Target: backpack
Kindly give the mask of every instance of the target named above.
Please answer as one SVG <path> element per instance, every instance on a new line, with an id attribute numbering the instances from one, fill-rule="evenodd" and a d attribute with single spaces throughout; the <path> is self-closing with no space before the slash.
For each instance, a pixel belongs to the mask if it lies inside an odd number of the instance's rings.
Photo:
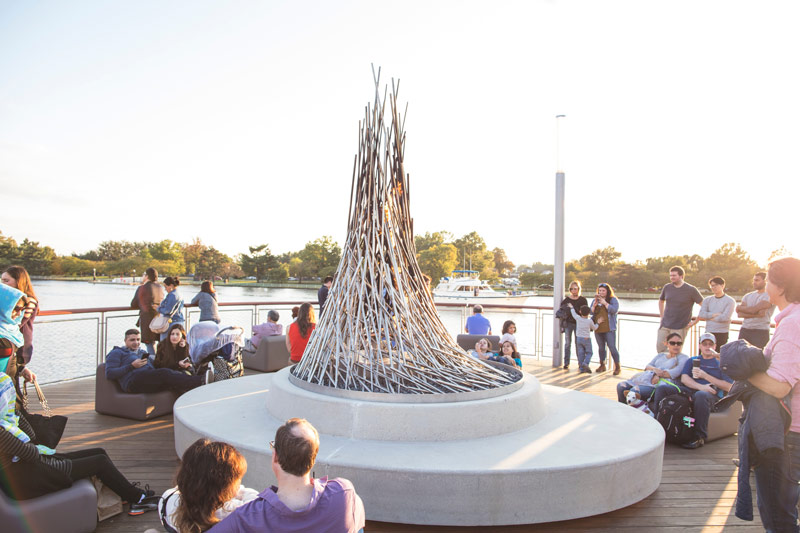
<path id="1" fill-rule="evenodd" d="M 687 443 L 696 440 L 694 426 L 695 420 L 692 416 L 692 410 L 690 401 L 688 397 L 681 394 L 676 394 L 667 397 L 662 400 L 658 406 L 656 414 L 656 420 L 661 424 L 665 431 L 666 435 L 666 441 L 677 444 Z"/>

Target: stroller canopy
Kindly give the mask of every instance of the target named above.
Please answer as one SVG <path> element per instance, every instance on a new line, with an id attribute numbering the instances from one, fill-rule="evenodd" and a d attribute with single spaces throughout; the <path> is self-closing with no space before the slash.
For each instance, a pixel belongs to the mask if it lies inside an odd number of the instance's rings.
<path id="1" fill-rule="evenodd" d="M 204 321 L 196 324 L 191 327 L 188 334 L 189 352 L 192 362 L 199 365 L 211 355 L 223 355 L 229 357 L 243 347 L 243 329 L 237 326 L 221 328 L 213 321 Z M 230 348 L 218 353 L 214 353 L 226 347 Z"/>

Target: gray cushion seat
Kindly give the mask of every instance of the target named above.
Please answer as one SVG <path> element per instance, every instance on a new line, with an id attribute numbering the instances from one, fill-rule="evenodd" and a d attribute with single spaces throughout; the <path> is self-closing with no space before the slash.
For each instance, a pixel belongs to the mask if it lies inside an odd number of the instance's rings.
<path id="1" fill-rule="evenodd" d="M 5 533 L 48 532 L 71 533 L 83 533 L 95 531 L 97 520 L 97 494 L 93 485 L 89 480 L 82 479 L 74 483 L 71 487 L 36 498 L 18 501 L 10 498 L 0 491 L 0 529 Z"/>
<path id="2" fill-rule="evenodd" d="M 732 435 L 738 431 L 739 419 L 743 410 L 743 404 L 737 401 L 725 411 L 717 412 L 712 412 L 709 417 L 707 442 Z"/>
<path id="3" fill-rule="evenodd" d="M 154 393 L 125 393 L 117 381 L 107 379 L 105 375 L 105 362 L 97 367 L 95 386 L 95 410 L 99 413 L 137 420 L 146 420 L 172 413 L 173 405 L 180 394 L 169 390 Z"/>
<path id="4" fill-rule="evenodd" d="M 482 338 L 487 338 L 492 344 L 492 350 L 495 352 L 499 352 L 500 347 L 498 346 L 500 337 L 496 335 L 484 335 L 462 334 L 457 335 L 457 343 L 464 349 L 468 351 L 470 350 L 474 350 L 476 343 Z"/>
<path id="5" fill-rule="evenodd" d="M 257 350 L 254 352 L 242 351 L 244 368 L 256 370 L 263 372 L 270 372 L 279 370 L 289 365 L 289 353 L 286 348 L 285 341 L 285 335 L 278 335 L 264 337 L 260 339 Z"/>

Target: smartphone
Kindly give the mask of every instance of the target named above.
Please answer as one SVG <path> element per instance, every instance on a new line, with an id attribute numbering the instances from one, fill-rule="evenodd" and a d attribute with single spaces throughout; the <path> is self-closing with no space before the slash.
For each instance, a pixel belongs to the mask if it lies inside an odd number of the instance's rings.
<path id="1" fill-rule="evenodd" d="M 142 360 L 144 360 L 148 359 L 150 354 L 145 352 L 141 357 Z"/>

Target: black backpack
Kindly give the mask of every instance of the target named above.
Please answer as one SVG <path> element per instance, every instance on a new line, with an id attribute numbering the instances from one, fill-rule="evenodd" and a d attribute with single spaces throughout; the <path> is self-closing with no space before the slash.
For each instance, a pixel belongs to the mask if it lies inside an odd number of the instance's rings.
<path id="1" fill-rule="evenodd" d="M 681 394 L 677 394 L 666 397 L 659 404 L 656 414 L 656 420 L 661 424 L 665 431 L 666 435 L 666 441 L 677 444 L 687 443 L 695 440 L 694 420 L 690 401 L 688 397 Z"/>

